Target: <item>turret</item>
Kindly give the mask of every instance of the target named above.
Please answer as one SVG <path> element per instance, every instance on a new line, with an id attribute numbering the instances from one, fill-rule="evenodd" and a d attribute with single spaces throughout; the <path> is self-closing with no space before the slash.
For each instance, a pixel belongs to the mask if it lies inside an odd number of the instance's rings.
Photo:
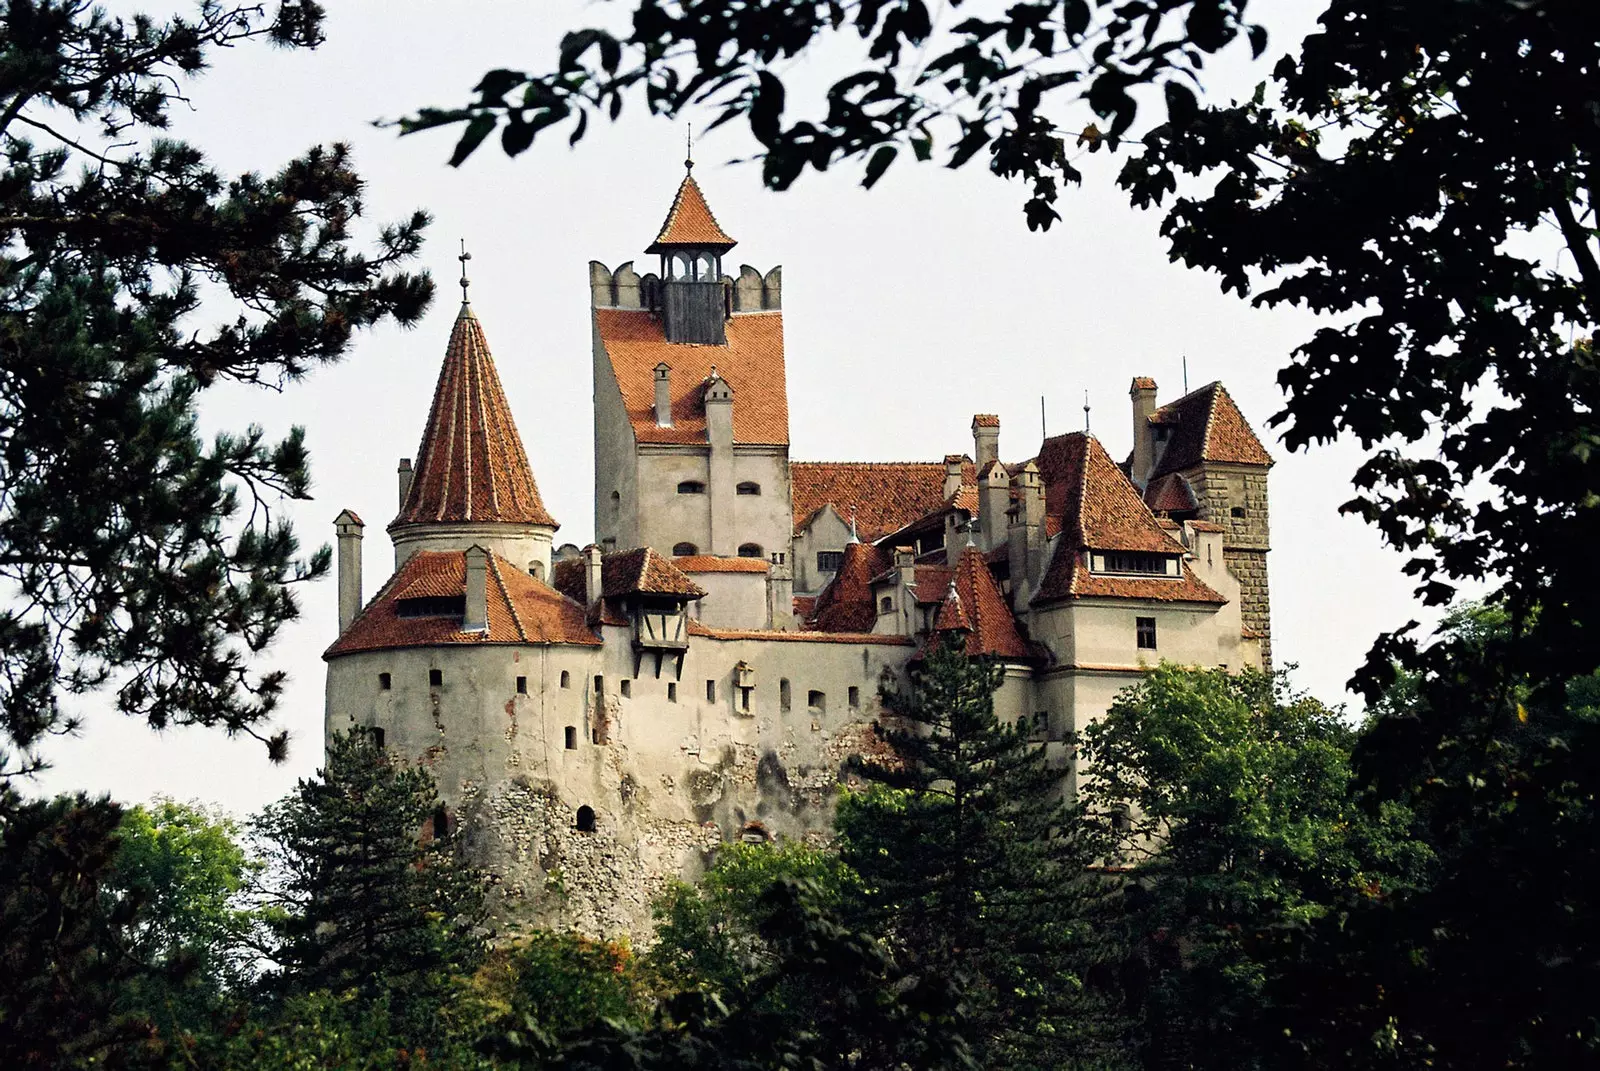
<path id="1" fill-rule="evenodd" d="M 359 613 L 362 605 L 362 546 L 364 523 L 352 510 L 344 509 L 335 520 L 337 543 L 338 624 L 340 635 L 344 632 Z"/>
<path id="2" fill-rule="evenodd" d="M 686 173 L 656 240 L 646 250 L 660 256 L 660 313 L 667 342 L 718 345 L 727 343 L 725 324 L 731 309 L 731 288 L 723 283 L 722 256 L 737 244 L 719 226 L 692 174 L 693 160 L 685 160 Z"/>

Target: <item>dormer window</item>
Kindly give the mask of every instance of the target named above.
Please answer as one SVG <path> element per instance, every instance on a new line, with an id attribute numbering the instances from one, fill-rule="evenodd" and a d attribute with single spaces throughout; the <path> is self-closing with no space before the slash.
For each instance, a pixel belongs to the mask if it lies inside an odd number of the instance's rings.
<path id="1" fill-rule="evenodd" d="M 1091 553 L 1091 570 L 1096 573 L 1147 576 L 1176 577 L 1180 575 L 1178 556 L 1144 552 L 1109 551 Z"/>

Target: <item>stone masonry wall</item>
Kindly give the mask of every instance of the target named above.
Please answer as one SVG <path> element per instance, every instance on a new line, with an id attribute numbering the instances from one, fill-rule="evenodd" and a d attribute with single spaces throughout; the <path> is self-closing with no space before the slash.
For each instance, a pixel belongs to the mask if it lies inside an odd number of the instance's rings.
<path id="1" fill-rule="evenodd" d="M 1270 515 L 1268 493 L 1268 469 L 1256 466 L 1206 464 L 1186 473 L 1201 503 L 1201 519 L 1223 527 L 1224 561 L 1240 583 L 1242 627 L 1246 634 L 1259 637 L 1264 668 L 1271 669 L 1270 597 L 1267 558 L 1270 547 Z"/>

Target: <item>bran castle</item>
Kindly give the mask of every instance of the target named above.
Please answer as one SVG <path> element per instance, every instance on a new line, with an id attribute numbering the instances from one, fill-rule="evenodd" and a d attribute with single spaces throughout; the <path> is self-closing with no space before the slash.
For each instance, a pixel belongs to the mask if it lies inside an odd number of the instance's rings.
<path id="1" fill-rule="evenodd" d="M 997 417 L 974 415 L 970 449 L 930 462 L 806 462 L 790 460 L 780 269 L 724 268 L 735 242 L 719 225 L 690 171 L 648 253 L 659 256 L 657 273 L 591 263 L 596 543 L 558 547 L 479 320 L 463 294 L 416 459 L 400 461 L 394 573 L 363 606 L 360 517 L 347 510 L 337 517 L 339 636 L 327 651 L 327 731 L 370 727 L 396 756 L 431 769 L 445 802 L 426 834 L 455 836 L 494 877 L 502 922 L 573 927 L 595 935 L 648 932 L 650 900 L 674 877 L 694 877 L 716 845 L 732 840 L 828 839 L 835 793 L 848 757 L 875 750 L 880 690 L 901 689 L 931 638 L 950 634 L 1006 667 L 995 701 L 1000 718 L 1026 724 L 1060 764 L 1068 793 L 1076 787 L 1066 741 L 1158 660 L 1234 668 L 1269 664 L 1267 453 L 1224 388 L 1215 382 L 1161 406 L 1153 379 L 1132 379 L 1133 452 L 1120 466 L 1088 432 L 1049 437 L 1021 461 L 1003 461 Z"/>

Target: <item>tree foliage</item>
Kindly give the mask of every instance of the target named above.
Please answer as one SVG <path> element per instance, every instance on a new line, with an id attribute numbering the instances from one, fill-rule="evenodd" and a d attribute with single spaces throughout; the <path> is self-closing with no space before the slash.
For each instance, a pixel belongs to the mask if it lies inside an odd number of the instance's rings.
<path id="1" fill-rule="evenodd" d="M 1091 970 L 1115 956 L 1102 942 L 1097 923 L 1107 888 L 1088 868 L 1105 847 L 1062 803 L 1061 771 L 1048 762 L 1044 743 L 1031 740 L 1032 726 L 1000 724 L 994 712 L 994 694 L 1003 670 L 985 659 L 969 659 L 948 636 L 931 643 L 907 693 L 884 696 L 889 715 L 880 729 L 897 761 L 862 764 L 861 771 L 875 783 L 875 790 L 843 799 L 838 822 L 841 858 L 860 878 L 863 927 L 886 934 L 898 948 L 913 950 L 935 970 L 965 979 L 972 1011 L 975 1051 L 985 1066 L 1031 1067 L 1116 1066 L 1117 1026 L 1105 1000 L 1089 988 Z"/>
<path id="2" fill-rule="evenodd" d="M 341 356 L 356 331 L 389 320 L 412 322 L 432 296 L 429 278 L 400 268 L 419 249 L 425 214 L 382 229 L 370 256 L 352 248 L 363 190 L 345 146 L 317 147 L 270 174 L 221 175 L 196 147 L 164 136 L 169 110 L 215 50 L 259 40 L 302 49 L 320 41 L 321 9 L 301 0 L 257 6 L 203 1 L 190 16 L 120 18 L 76 0 L 13 0 L 0 11 L 0 457 L 0 581 L 8 595 L 0 613 L 0 777 L 38 769 L 41 739 L 74 726 L 68 697 L 110 688 L 117 709 L 153 725 L 202 724 L 262 736 L 281 757 L 286 737 L 264 728 L 285 678 L 253 661 L 298 609 L 291 585 L 327 571 L 326 550 L 304 556 L 275 503 L 282 496 L 305 498 L 309 484 L 302 431 L 272 443 L 258 426 L 204 440 L 196 432 L 196 408 L 204 388 L 221 380 L 276 385 Z"/>
<path id="3" fill-rule="evenodd" d="M 592 25 L 565 34 L 557 57 L 533 71 L 498 69 L 487 72 L 464 107 L 422 109 L 399 124 L 405 133 L 445 126 L 462 127 L 451 162 L 459 165 L 498 129 L 503 150 L 514 157 L 529 148 L 541 132 L 570 120 L 570 144 L 586 135 L 591 114 L 619 118 L 628 99 L 641 96 L 650 113 L 671 116 L 700 107 L 713 112 L 712 126 L 742 120 L 762 147 L 763 177 L 772 189 L 786 189 L 807 167 L 820 171 L 844 160 L 862 160 L 864 185 L 872 186 L 902 153 L 926 162 L 937 155 L 956 168 L 985 153 L 995 174 L 1021 179 L 1030 187 L 1026 210 L 1030 227 L 1048 228 L 1058 217 L 1053 205 L 1062 183 L 1081 181 L 1072 154 L 1119 143 L 1137 119 L 1137 87 L 1159 85 L 1173 114 L 1190 114 L 1204 60 L 1244 35 L 1257 54 L 1266 45 L 1265 31 L 1242 20 L 1247 0 L 1025 0 L 1007 5 L 958 2 L 939 8 L 916 0 L 632 0 L 626 33 Z M 858 66 L 833 82 L 811 114 L 793 119 L 784 74 L 791 60 L 841 39 L 857 41 Z M 1066 132 L 1057 123 L 1065 101 L 1080 103 L 1107 124 Z"/>
<path id="4" fill-rule="evenodd" d="M 432 826 L 440 805 L 433 780 L 425 770 L 395 763 L 369 732 L 358 730 L 331 738 L 325 768 L 263 814 L 255 823 L 276 894 L 268 903 L 281 944 L 274 957 L 284 968 L 283 985 L 292 990 L 356 991 L 367 1000 L 387 999 L 392 1015 L 418 1028 L 439 1022 L 436 998 L 455 976 L 472 973 L 483 954 L 485 913 L 483 876 L 457 858 L 454 840 Z"/>

